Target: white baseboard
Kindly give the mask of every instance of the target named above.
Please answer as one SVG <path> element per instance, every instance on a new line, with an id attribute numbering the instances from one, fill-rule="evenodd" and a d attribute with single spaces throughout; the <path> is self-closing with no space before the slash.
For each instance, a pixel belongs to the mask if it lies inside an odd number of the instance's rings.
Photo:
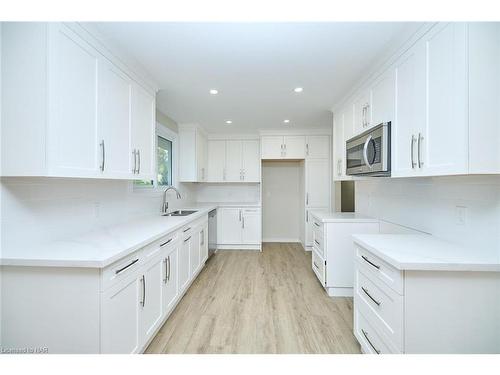
<path id="1" fill-rule="evenodd" d="M 324 289 L 326 289 L 327 293 L 330 297 L 352 297 L 353 295 L 353 288 L 351 287 L 328 287 Z"/>
<path id="2" fill-rule="evenodd" d="M 278 242 L 289 243 L 298 243 L 302 242 L 298 239 L 296 238 L 265 238 L 261 241 L 266 242 L 274 242 L 274 243 Z"/>
<path id="3" fill-rule="evenodd" d="M 233 245 L 217 245 L 217 251 L 232 250 L 256 250 L 260 251 L 261 249 L 261 244 L 237 244 Z"/>

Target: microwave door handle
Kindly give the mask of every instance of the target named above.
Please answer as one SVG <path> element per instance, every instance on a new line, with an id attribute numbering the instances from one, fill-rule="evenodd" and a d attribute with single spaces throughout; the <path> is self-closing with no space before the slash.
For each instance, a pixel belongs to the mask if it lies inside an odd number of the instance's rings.
<path id="1" fill-rule="evenodd" d="M 373 136 L 369 135 L 364 144 L 363 151 L 363 156 L 365 164 L 371 169 L 372 167 L 368 160 L 368 155 L 367 153 L 368 149 L 368 145 L 372 139 L 372 137 Z"/>

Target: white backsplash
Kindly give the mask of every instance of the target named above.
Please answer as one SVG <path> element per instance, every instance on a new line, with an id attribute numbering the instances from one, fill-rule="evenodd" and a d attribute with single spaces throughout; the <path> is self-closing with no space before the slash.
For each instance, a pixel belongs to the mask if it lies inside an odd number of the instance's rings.
<path id="1" fill-rule="evenodd" d="M 126 221 L 138 216 L 159 213 L 162 199 L 161 192 L 149 190 L 133 191 L 131 182 L 115 180 L 69 179 L 49 178 L 1 178 L 1 201 L 2 213 L 1 218 L 2 248 L 16 249 L 27 244 L 34 245 L 61 238 L 66 238 L 106 226 Z M 174 192 L 169 192 L 168 200 L 172 209 L 194 202 L 194 193 L 190 184 L 181 184 L 182 200 L 177 200 Z"/>
<path id="2" fill-rule="evenodd" d="M 231 203 L 235 202 L 254 203 L 260 201 L 260 184 L 254 183 L 243 183 L 225 184 L 210 183 L 208 184 L 193 184 L 196 194 L 196 202 L 226 202 Z"/>
<path id="3" fill-rule="evenodd" d="M 356 201 L 356 211 L 395 224 L 434 235 L 439 238 L 474 248 L 481 247 L 500 256 L 500 176 L 455 176 L 451 177 L 390 179 L 380 178 L 372 178 L 356 182 L 355 191 Z M 465 207 L 465 223 L 460 223 L 457 207 Z M 382 228 L 391 228 L 391 225 L 386 225 Z"/>

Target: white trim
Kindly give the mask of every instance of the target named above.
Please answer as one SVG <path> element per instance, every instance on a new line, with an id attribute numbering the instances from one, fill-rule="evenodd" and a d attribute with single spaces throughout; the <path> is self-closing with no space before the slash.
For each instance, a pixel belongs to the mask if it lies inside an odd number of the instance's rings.
<path id="1" fill-rule="evenodd" d="M 259 136 L 268 135 L 302 135 L 306 136 L 311 135 L 332 135 L 332 127 L 330 126 L 327 128 L 323 128 L 301 129 L 263 129 L 259 130 Z"/>
<path id="2" fill-rule="evenodd" d="M 271 242 L 275 243 L 279 242 L 286 243 L 301 243 L 301 241 L 297 238 L 285 238 L 281 237 L 283 238 L 265 238 L 261 241 L 264 242 Z"/>
<path id="3" fill-rule="evenodd" d="M 209 134 L 207 138 L 209 139 L 207 140 L 258 140 L 260 139 L 259 134 L 255 133 L 256 134 L 244 134 L 224 133 L 217 133 L 213 134 Z"/>

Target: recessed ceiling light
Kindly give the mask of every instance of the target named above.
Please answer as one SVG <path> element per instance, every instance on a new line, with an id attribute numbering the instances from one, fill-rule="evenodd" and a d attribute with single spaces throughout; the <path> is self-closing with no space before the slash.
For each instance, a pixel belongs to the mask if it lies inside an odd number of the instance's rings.
<path id="1" fill-rule="evenodd" d="M 226 120 L 226 122 L 225 120 L 226 124 L 232 124 L 232 120 Z"/>
<path id="2" fill-rule="evenodd" d="M 290 123 L 290 120 L 288 119 L 286 119 L 282 122 L 286 123 Z"/>
<path id="3" fill-rule="evenodd" d="M 216 89 L 210 89 L 209 91 L 211 95 L 215 95 L 218 94 L 218 90 Z"/>
<path id="4" fill-rule="evenodd" d="M 294 92 L 299 93 L 300 93 L 304 90 L 303 89 L 302 87 L 296 87 L 294 90 Z"/>

